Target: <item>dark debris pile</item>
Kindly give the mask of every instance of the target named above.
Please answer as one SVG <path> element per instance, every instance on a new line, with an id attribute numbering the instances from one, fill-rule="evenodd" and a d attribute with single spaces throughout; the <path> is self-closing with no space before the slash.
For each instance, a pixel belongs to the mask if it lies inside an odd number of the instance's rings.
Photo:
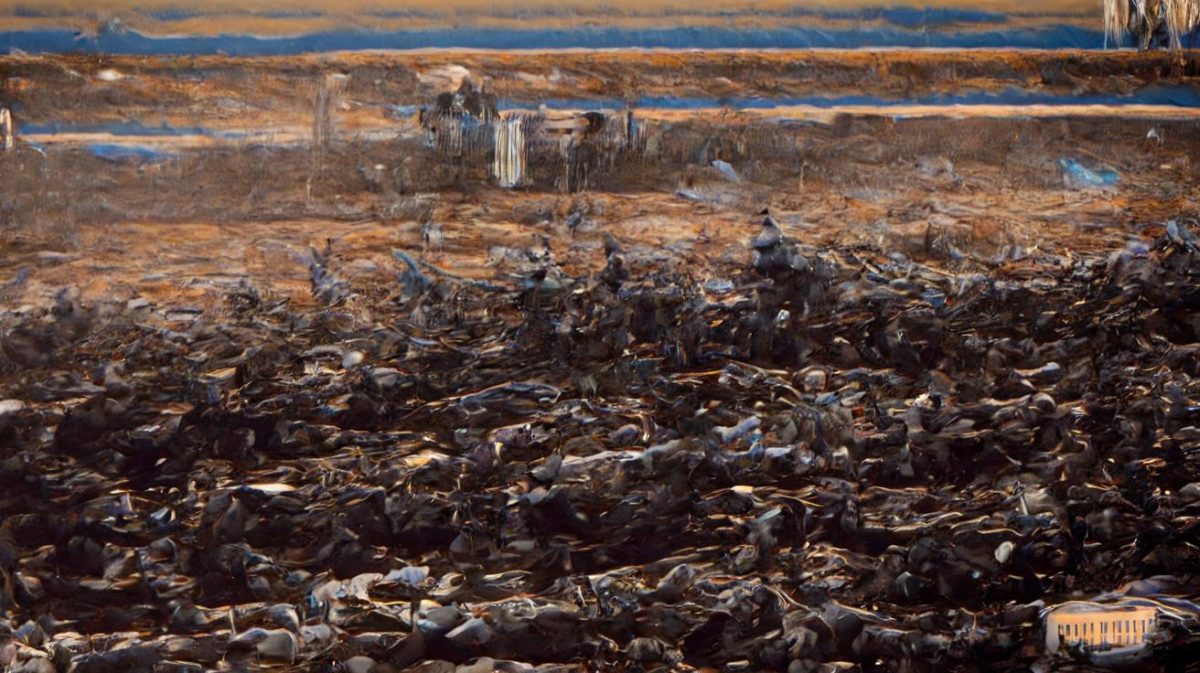
<path id="1" fill-rule="evenodd" d="M 63 294 L 52 308 L 3 312 L 0 393 L 0 669 L 25 673 L 244 670 L 273 665 L 307 671 L 824 671 L 1045 670 L 1039 610 L 1059 600 L 1108 592 L 1193 597 L 1200 584 L 1200 251 L 1179 233 L 1103 256 L 1035 256 L 981 273 L 955 274 L 866 250 L 810 250 L 789 242 L 769 219 L 753 242 L 753 264 L 643 266 L 610 239 L 606 269 L 590 278 L 569 277 L 547 255 L 525 275 L 487 283 L 464 280 L 403 254 L 388 288 L 364 288 L 339 280 L 334 251 L 312 253 L 315 308 L 294 306 L 246 285 L 228 293 L 223 311 L 185 312 L 145 304 L 86 306 Z M 1184 666 L 1198 655 L 1188 633 L 1155 651 L 1164 664 Z"/>

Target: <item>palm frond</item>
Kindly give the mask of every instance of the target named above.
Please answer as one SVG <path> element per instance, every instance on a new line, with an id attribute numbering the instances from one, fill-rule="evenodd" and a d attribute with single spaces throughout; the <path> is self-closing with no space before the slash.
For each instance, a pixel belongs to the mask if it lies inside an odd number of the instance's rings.
<path id="1" fill-rule="evenodd" d="M 1178 49 L 1182 47 L 1183 37 L 1200 28 L 1200 0 L 1102 0 L 1106 47 L 1110 42 L 1115 46 L 1123 46 L 1127 34 L 1132 33 L 1136 44 L 1142 49 L 1149 49 L 1160 30 L 1165 30 L 1171 48 Z"/>
<path id="2" fill-rule="evenodd" d="M 1124 38 L 1130 24 L 1130 0 L 1103 0 L 1104 8 L 1104 26 L 1106 41 L 1111 40 L 1115 46 L 1123 46 Z"/>
<path id="3" fill-rule="evenodd" d="M 1170 37 L 1172 47 L 1177 49 L 1182 47 L 1182 36 L 1189 34 L 1200 25 L 1200 0 L 1163 0 L 1163 13 L 1167 30 Z"/>

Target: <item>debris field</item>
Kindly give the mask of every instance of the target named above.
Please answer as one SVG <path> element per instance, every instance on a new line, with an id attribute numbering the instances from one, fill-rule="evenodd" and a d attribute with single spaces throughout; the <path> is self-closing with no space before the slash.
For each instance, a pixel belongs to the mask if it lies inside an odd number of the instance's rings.
<path id="1" fill-rule="evenodd" d="M 432 185 L 433 163 L 405 167 L 418 189 L 393 189 L 396 143 L 338 136 L 335 105 L 324 106 L 320 154 L 284 146 L 110 161 L 66 144 L 0 155 L 0 177 L 21 188 L 0 201 L 9 242 L 0 270 L 0 671 L 30 673 L 284 670 L 321 672 L 650 671 L 890 672 L 1096 670 L 1064 653 L 1044 652 L 1043 611 L 1061 602 L 1106 596 L 1192 602 L 1200 592 L 1200 240 L 1187 122 L 846 119 L 783 131 L 731 114 L 652 126 L 635 176 L 616 163 L 579 194 L 487 184 L 488 160 Z M 1154 636 L 1147 670 L 1188 671 L 1200 660 L 1200 632 L 1184 625 Z M 982 148 L 975 131 L 1046 140 Z M 787 132 L 796 142 L 755 164 L 754 153 Z M 659 162 L 650 190 L 631 188 Z M 89 199 L 64 198 L 71 186 L 87 186 Z"/>

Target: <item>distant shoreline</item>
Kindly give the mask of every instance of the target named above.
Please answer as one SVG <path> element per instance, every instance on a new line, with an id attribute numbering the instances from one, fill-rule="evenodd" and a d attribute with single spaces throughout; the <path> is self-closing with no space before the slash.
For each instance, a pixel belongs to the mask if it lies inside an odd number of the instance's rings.
<path id="1" fill-rule="evenodd" d="M 851 30 L 829 30 L 802 26 L 767 29 L 688 27 L 626 29 L 595 27 L 542 29 L 451 28 L 389 31 L 347 30 L 281 36 L 241 34 L 203 35 L 149 35 L 130 30 L 107 31 L 92 35 L 65 29 L 0 31 L 0 52 L 117 54 L 128 55 L 190 55 L 277 56 L 344 51 L 444 49 L 495 50 L 616 49 L 870 49 L 891 48 L 1096 50 L 1105 48 L 1103 32 L 1068 24 L 1005 31 L 989 30 L 928 31 L 902 29 L 888 26 Z"/>

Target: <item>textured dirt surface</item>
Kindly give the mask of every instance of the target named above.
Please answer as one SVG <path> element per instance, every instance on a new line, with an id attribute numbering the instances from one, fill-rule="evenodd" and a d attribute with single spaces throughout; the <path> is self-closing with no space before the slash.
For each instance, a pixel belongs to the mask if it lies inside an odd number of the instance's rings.
<path id="1" fill-rule="evenodd" d="M 811 114 L 716 109 L 635 111 L 644 148 L 594 173 L 589 190 L 563 194 L 547 184 L 507 191 L 492 185 L 487 162 L 439 155 L 413 109 L 390 114 L 385 106 L 425 104 L 463 72 L 489 73 L 503 97 L 609 95 L 597 82 L 628 80 L 636 92 L 851 88 L 834 54 L 796 55 L 793 73 L 770 84 L 750 75 L 789 62 L 788 54 L 665 54 L 641 68 L 635 55 L 407 54 L 280 60 L 2 60 L 19 125 L 41 125 L 0 162 L 0 670 L 97 672 L 237 670 L 374 671 L 1033 671 L 1097 669 L 1078 654 L 1043 652 L 1040 611 L 1068 599 L 1153 601 L 1168 615 L 1140 670 L 1195 671 L 1200 489 L 1200 250 L 1197 245 L 1200 138 L 1196 122 L 1122 107 L 1091 115 L 943 111 L 912 118 L 879 108 Z M 845 57 L 881 90 L 960 85 L 935 64 L 965 56 L 884 54 Z M 1187 61 L 1119 54 L 1103 62 L 1136 74 L 1079 76 L 1098 91 L 1145 86 L 1159 75 L 1188 86 Z M 978 63 L 990 83 L 1097 65 L 1084 58 L 991 54 Z M 310 148 L 314 90 L 328 71 L 349 73 L 327 148 Z M 526 73 L 568 73 L 574 84 L 511 76 L 514 62 Z M 713 81 L 723 59 L 734 60 L 728 85 Z"/>
<path id="2" fill-rule="evenodd" d="M 412 52 L 323 54 L 282 58 L 54 56 L 0 58 L 0 70 L 9 97 L 19 102 L 25 123 L 89 123 L 136 119 L 148 125 L 205 126 L 263 126 L 265 122 L 307 125 L 316 85 L 327 72 L 349 73 L 344 112 L 377 123 L 394 121 L 387 107 L 425 104 L 466 74 L 504 99 L 535 105 L 545 99 L 633 101 L 643 97 L 670 99 L 706 98 L 711 99 L 865 96 L 899 100 L 936 93 L 1021 91 L 1072 96 L 1092 94 L 1130 95 L 1148 87 L 1171 85 L 1194 88 L 1200 73 L 1198 52 L 1168 53 L 897 50 L 865 51 L 659 51 L 471 52 L 433 50 Z"/>

